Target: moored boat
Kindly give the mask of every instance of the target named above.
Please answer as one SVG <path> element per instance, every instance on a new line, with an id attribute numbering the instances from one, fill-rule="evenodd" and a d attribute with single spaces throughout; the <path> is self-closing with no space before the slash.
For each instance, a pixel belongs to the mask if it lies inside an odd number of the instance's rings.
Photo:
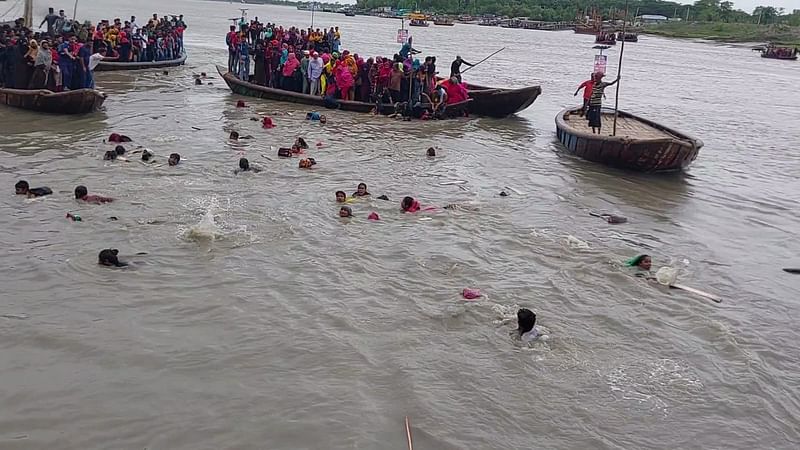
<path id="1" fill-rule="evenodd" d="M 217 70 L 232 92 L 241 95 L 276 101 L 304 104 L 326 109 L 326 102 L 322 97 L 263 86 L 240 80 L 224 67 L 217 65 Z M 357 101 L 337 100 L 337 109 L 353 112 L 364 113 L 373 113 L 376 108 L 376 104 Z M 446 109 L 446 117 L 451 118 L 464 116 L 468 111 L 468 107 L 473 102 L 471 99 L 464 102 L 448 105 Z M 391 114 L 398 113 L 394 105 L 385 104 L 383 108 L 383 114 Z"/>
<path id="2" fill-rule="evenodd" d="M 130 62 L 108 61 L 101 61 L 95 69 L 95 71 L 110 71 L 133 70 L 156 69 L 179 66 L 184 64 L 187 58 L 187 54 L 185 52 L 178 58 L 170 60 L 147 62 Z"/>
<path id="3" fill-rule="evenodd" d="M 106 94 L 93 89 L 81 89 L 62 92 L 53 92 L 49 90 L 39 89 L 32 90 L 0 88 L 0 104 L 32 111 L 55 114 L 84 114 L 99 110 L 106 98 Z"/>
<path id="4" fill-rule="evenodd" d="M 451 19 L 444 17 L 435 17 L 433 21 L 434 25 L 441 26 L 453 26 L 456 24 Z"/>
<path id="5" fill-rule="evenodd" d="M 596 35 L 595 43 L 602 45 L 616 45 L 616 37 L 613 32 L 609 33 L 601 32 Z"/>
<path id="6" fill-rule="evenodd" d="M 419 27 L 427 27 L 430 25 L 427 21 L 427 15 L 416 12 L 409 15 L 410 22 L 409 25 Z"/>
<path id="7" fill-rule="evenodd" d="M 618 31 L 616 40 L 618 41 L 633 42 L 638 42 L 638 35 L 634 33 L 627 33 L 619 32 Z"/>
<path id="8" fill-rule="evenodd" d="M 618 111 L 616 136 L 610 136 L 614 117 L 614 109 L 604 108 L 602 114 L 603 130 L 601 134 L 593 134 L 587 120 L 579 114 L 581 107 L 562 110 L 555 118 L 558 139 L 570 153 L 589 161 L 601 163 L 613 167 L 641 172 L 662 172 L 679 171 L 689 166 L 697 157 L 699 150 L 703 145 L 702 141 L 668 127 L 623 111 Z"/>

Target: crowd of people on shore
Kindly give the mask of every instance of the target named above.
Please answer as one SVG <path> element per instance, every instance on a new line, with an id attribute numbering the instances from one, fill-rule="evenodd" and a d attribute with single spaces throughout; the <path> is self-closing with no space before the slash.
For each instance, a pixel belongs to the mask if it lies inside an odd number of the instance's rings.
<path id="1" fill-rule="evenodd" d="M 271 23 L 263 24 L 256 19 L 249 22 L 231 26 L 225 38 L 228 49 L 228 70 L 238 78 L 258 85 L 325 98 L 326 106 L 336 108 L 339 101 L 356 101 L 376 104 L 376 113 L 396 113 L 401 108 L 405 114 L 421 118 L 442 118 L 449 105 L 468 101 L 468 93 L 460 78 L 461 64 L 471 65 L 459 57 L 453 62 L 449 79 L 439 83 L 435 56 L 427 56 L 422 62 L 414 56 L 420 52 L 413 48 L 411 37 L 393 57 L 364 58 L 358 54 L 342 48 L 340 28 L 318 29 L 285 28 Z"/>
<path id="2" fill-rule="evenodd" d="M 51 7 L 49 13 L 39 25 L 39 30 L 32 29 L 21 19 L 0 28 L 0 87 L 23 89 L 48 89 L 55 92 L 95 87 L 93 71 L 102 60 L 122 62 L 144 62 L 177 59 L 183 51 L 183 33 L 186 27 L 182 16 L 163 17 L 159 19 L 155 13 L 146 24 L 139 26 L 135 17 L 123 23 L 118 17 L 112 21 L 102 20 L 95 25 L 88 21 L 82 23 L 68 18 L 62 9 L 57 15 Z M 46 31 L 41 30 L 46 24 Z"/>

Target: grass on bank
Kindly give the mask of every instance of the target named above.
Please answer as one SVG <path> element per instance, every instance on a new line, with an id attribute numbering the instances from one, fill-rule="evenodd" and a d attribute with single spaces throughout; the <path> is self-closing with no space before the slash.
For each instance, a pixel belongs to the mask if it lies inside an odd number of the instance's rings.
<path id="1" fill-rule="evenodd" d="M 760 25 L 744 23 L 698 22 L 673 22 L 646 26 L 645 33 L 678 38 L 697 38 L 728 42 L 750 42 L 763 43 L 772 42 L 779 45 L 800 46 L 800 27 L 794 27 L 780 24 L 772 25 Z"/>

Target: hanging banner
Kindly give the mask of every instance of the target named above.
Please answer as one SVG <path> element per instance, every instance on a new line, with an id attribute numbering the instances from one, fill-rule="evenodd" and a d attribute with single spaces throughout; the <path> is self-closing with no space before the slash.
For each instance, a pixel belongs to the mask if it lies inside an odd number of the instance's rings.
<path id="1" fill-rule="evenodd" d="M 409 30 L 407 29 L 398 29 L 397 34 L 396 42 L 401 44 L 405 44 L 408 40 L 409 36 Z"/>
<path id="2" fill-rule="evenodd" d="M 600 55 L 595 55 L 594 65 L 594 69 L 593 73 L 600 73 L 605 74 L 607 65 L 607 55 L 598 54 Z"/>

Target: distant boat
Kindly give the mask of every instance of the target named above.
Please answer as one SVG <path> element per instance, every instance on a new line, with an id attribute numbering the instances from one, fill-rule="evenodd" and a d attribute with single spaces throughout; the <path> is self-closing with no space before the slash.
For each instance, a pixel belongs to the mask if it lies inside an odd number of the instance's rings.
<path id="1" fill-rule="evenodd" d="M 634 33 L 627 33 L 619 32 L 618 31 L 616 40 L 618 41 L 633 42 L 638 42 L 638 35 Z"/>
<path id="2" fill-rule="evenodd" d="M 766 58 L 784 60 L 798 60 L 798 49 L 789 47 L 780 47 L 769 44 L 768 46 L 759 48 L 761 52 L 761 57 Z"/>
<path id="3" fill-rule="evenodd" d="M 618 111 L 617 136 L 611 136 L 605 131 L 601 134 L 594 134 L 585 117 L 579 115 L 581 108 L 569 108 L 561 111 L 556 117 L 557 136 L 568 152 L 586 160 L 614 167 L 641 172 L 662 172 L 679 171 L 689 166 L 697 157 L 703 142 L 688 135 L 654 122 L 623 111 Z M 603 130 L 610 129 L 614 116 L 614 109 L 604 107 L 602 111 Z"/>
<path id="4" fill-rule="evenodd" d="M 416 12 L 409 15 L 410 22 L 410 26 L 423 27 L 427 27 L 430 25 L 427 21 L 427 15 Z"/>
<path id="5" fill-rule="evenodd" d="M 352 11 L 344 11 L 344 15 L 349 17 L 353 17 L 356 16 L 356 13 Z"/>
<path id="6" fill-rule="evenodd" d="M 435 17 L 433 20 L 434 25 L 441 26 L 454 26 L 454 22 L 450 19 L 445 17 Z"/>
<path id="7" fill-rule="evenodd" d="M 613 33 L 609 33 L 601 32 L 596 35 L 595 43 L 602 45 L 616 45 L 616 35 Z"/>

